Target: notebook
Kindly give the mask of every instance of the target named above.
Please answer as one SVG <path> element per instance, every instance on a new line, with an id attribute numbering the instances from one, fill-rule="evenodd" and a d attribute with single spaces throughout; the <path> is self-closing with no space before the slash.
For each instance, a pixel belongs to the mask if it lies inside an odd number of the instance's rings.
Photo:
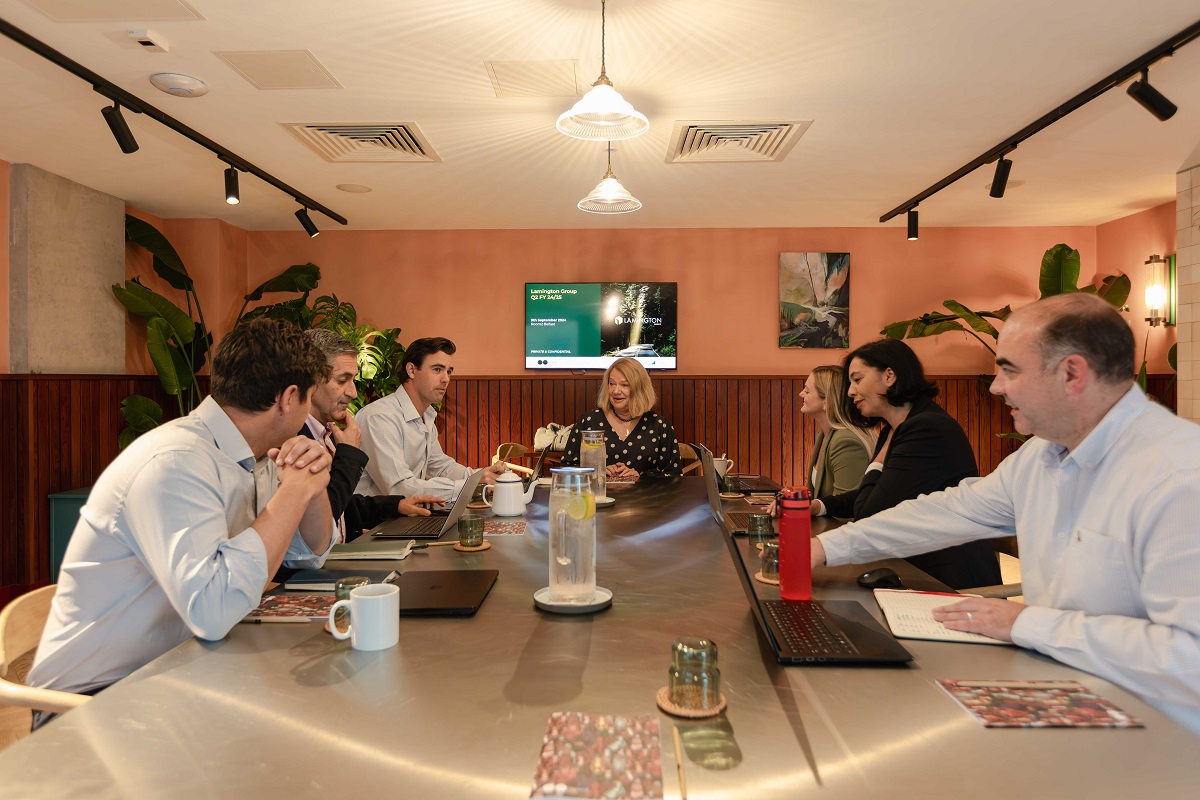
<path id="1" fill-rule="evenodd" d="M 336 581 L 344 577 L 353 576 L 360 576 L 368 578 L 371 583 L 385 583 L 397 574 L 389 570 L 355 570 L 351 568 L 341 570 L 323 569 L 307 569 L 299 570 L 283 583 L 283 588 L 288 591 L 321 592 L 334 592 Z"/>
<path id="2" fill-rule="evenodd" d="M 469 616 L 475 614 L 484 601 L 498 577 L 498 570 L 414 570 L 402 574 L 392 582 L 400 588 L 400 616 Z"/>
<path id="3" fill-rule="evenodd" d="M 383 522 L 370 531 L 374 539 L 438 539 L 446 533 L 455 528 L 458 519 L 465 510 L 482 477 L 483 470 L 478 470 L 467 478 L 452 508 L 447 516 L 413 517 L 401 517 Z"/>
<path id="4" fill-rule="evenodd" d="M 948 605 L 964 598 L 979 596 L 973 595 L 890 589 L 875 589 L 873 594 L 885 616 L 894 637 L 903 638 L 998 645 L 1010 645 L 1011 643 L 974 633 L 947 629 L 943 624 L 934 619 L 931 612 L 935 608 Z"/>
<path id="5" fill-rule="evenodd" d="M 858 601 L 790 601 L 760 598 L 736 538 L 727 534 L 725 540 L 752 611 L 762 633 L 774 650 L 778 661 L 785 664 L 859 664 L 876 665 L 902 663 L 913 660 L 911 654 L 873 618 Z M 721 506 L 711 452 L 702 445 L 694 445 L 702 460 L 712 515 L 728 534 L 733 531 Z"/>

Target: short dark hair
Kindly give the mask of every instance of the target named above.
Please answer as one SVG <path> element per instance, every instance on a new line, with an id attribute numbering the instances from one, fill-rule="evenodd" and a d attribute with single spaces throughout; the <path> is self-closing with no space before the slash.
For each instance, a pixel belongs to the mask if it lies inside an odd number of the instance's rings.
<path id="1" fill-rule="evenodd" d="M 1075 354 L 1082 356 L 1100 379 L 1111 384 L 1119 384 L 1133 379 L 1135 372 L 1135 340 L 1129 325 L 1109 303 L 1087 294 L 1074 294 L 1052 297 L 1053 302 L 1045 301 L 1037 310 L 1044 321 L 1038 341 L 1043 363 L 1043 371 L 1051 369 L 1066 357 Z"/>
<path id="2" fill-rule="evenodd" d="M 358 349 L 349 340 L 334 331 L 322 328 L 315 328 L 305 331 L 305 335 L 309 337 L 312 341 L 323 353 L 331 368 L 334 360 L 340 355 L 348 355 L 354 357 L 357 361 Z"/>
<path id="3" fill-rule="evenodd" d="M 296 385 L 303 400 L 313 386 L 328 380 L 329 369 L 325 355 L 295 324 L 281 320 L 257 318 L 241 323 L 222 339 L 212 359 L 210 389 L 212 397 L 221 405 L 249 412 L 267 410 L 289 386 Z"/>
<path id="4" fill-rule="evenodd" d="M 420 369 L 428 356 L 440 352 L 452 355 L 456 353 L 456 347 L 451 340 L 441 337 L 427 337 L 414 340 L 406 349 L 405 354 L 399 366 L 399 381 L 403 386 L 410 378 L 407 371 L 407 365 L 411 363 L 416 369 Z"/>
<path id="5" fill-rule="evenodd" d="M 846 386 L 850 385 L 849 373 L 851 362 L 856 358 L 869 366 L 879 370 L 892 369 L 896 379 L 884 396 L 891 406 L 899 407 L 923 397 L 932 398 L 938 394 L 938 387 L 926 378 L 921 362 L 912 349 L 901 340 L 885 338 L 862 345 L 847 355 L 843 362 L 843 376 Z M 868 427 L 876 421 L 862 415 L 858 408 L 852 402 L 845 409 L 850 422 L 858 427 Z"/>

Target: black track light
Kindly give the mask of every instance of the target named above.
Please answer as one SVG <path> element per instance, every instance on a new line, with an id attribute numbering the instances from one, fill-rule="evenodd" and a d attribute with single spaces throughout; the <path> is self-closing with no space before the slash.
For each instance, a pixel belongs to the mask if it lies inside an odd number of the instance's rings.
<path id="1" fill-rule="evenodd" d="M 132 154 L 140 148 L 121 112 L 119 103 L 102 109 L 102 114 L 121 150 L 126 154 Z"/>
<path id="2" fill-rule="evenodd" d="M 295 215 L 305 230 L 311 238 L 316 236 L 321 232 L 309 217 L 308 208 L 302 207 L 295 212 Z"/>
<path id="3" fill-rule="evenodd" d="M 1142 69 L 1141 74 L 1141 79 L 1131 83 L 1127 89 L 1127 94 L 1134 99 L 1149 112 L 1162 122 L 1171 118 L 1177 111 L 1177 106 L 1148 83 L 1148 69 Z"/>
<path id="4" fill-rule="evenodd" d="M 989 193 L 992 198 L 1002 198 L 1004 195 L 1012 165 L 1012 161 L 1001 156 L 998 160 L 992 184 Z"/>
<path id="5" fill-rule="evenodd" d="M 224 172 L 225 194 L 226 202 L 231 205 L 235 205 L 240 203 L 239 181 L 238 172 L 234 167 L 230 166 Z"/>
<path id="6" fill-rule="evenodd" d="M 907 239 L 910 241 L 918 240 L 918 212 L 914 209 L 910 209 L 907 213 Z"/>

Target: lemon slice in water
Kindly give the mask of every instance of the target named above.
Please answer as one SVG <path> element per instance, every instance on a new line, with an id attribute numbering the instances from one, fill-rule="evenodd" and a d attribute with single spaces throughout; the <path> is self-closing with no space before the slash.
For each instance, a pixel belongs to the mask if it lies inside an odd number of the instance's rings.
<path id="1" fill-rule="evenodd" d="M 595 501 L 593 495 L 578 495 L 571 498 L 567 506 L 567 512 L 572 519 L 580 521 L 588 519 L 595 515 Z"/>

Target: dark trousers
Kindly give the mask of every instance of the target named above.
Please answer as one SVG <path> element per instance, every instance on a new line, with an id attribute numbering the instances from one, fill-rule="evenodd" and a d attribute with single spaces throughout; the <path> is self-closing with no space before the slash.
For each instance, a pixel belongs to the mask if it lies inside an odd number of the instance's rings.
<path id="1" fill-rule="evenodd" d="M 59 716 L 59 713 L 42 710 L 34 710 L 32 714 L 31 733 L 35 732 L 42 727 Z M 105 689 L 111 684 L 97 687 L 88 690 L 77 692 L 78 694 L 94 696 Z"/>

